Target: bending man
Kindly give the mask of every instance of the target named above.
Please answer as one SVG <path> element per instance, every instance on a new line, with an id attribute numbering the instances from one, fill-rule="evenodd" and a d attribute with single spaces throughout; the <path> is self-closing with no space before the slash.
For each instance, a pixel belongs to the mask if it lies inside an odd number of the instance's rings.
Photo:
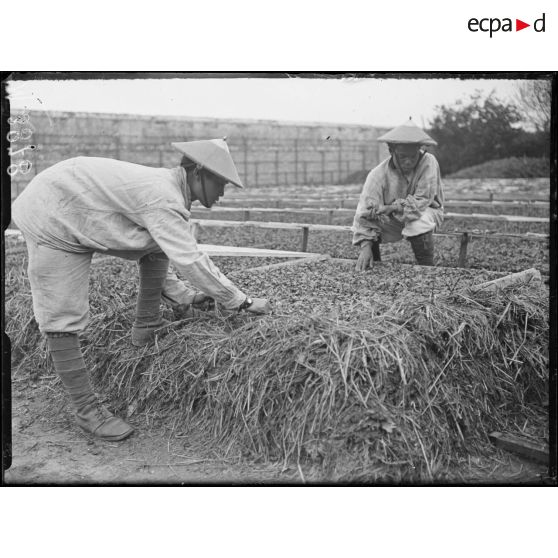
<path id="1" fill-rule="evenodd" d="M 191 201 L 198 200 L 206 207 L 211 207 L 224 193 L 225 184 L 242 185 L 227 145 L 222 139 L 172 144 L 184 154 L 180 166 L 171 169 L 155 168 L 104 158 L 79 157 L 60 162 L 37 175 L 14 202 L 12 216 L 25 237 L 29 256 L 28 273 L 32 292 L 34 314 L 40 329 L 45 334 L 55 368 L 71 398 L 79 425 L 100 438 L 113 441 L 124 439 L 133 432 L 132 427 L 102 406 L 92 391 L 77 335 L 87 326 L 89 309 L 88 294 L 89 272 L 93 253 L 97 252 L 139 261 L 140 278 L 135 320 L 132 329 L 132 343 L 137 346 L 151 343 L 156 330 L 168 323 L 162 319 L 160 304 L 170 261 L 189 283 L 227 308 L 259 313 L 269 313 L 270 305 L 266 299 L 251 299 L 224 276 L 205 254 L 200 251 L 189 227 Z"/>
<path id="2" fill-rule="evenodd" d="M 368 173 L 359 201 L 353 223 L 353 244 L 361 247 L 356 266 L 356 270 L 364 270 L 381 259 L 379 243 L 396 242 L 404 238 L 409 240 L 418 264 L 430 266 L 434 265 L 433 231 L 443 223 L 443 209 L 444 197 L 438 162 L 434 156 L 420 148 L 424 145 L 437 145 L 434 140 L 410 120 L 379 137 L 378 141 L 387 142 L 391 156 Z"/>

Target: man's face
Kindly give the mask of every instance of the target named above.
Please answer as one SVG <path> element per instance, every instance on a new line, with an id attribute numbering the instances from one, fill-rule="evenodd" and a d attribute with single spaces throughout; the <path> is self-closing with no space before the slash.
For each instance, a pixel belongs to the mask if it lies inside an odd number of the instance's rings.
<path id="1" fill-rule="evenodd" d="M 226 183 L 224 180 L 216 176 L 211 173 L 205 172 L 203 177 L 204 182 L 205 200 L 203 195 L 198 197 L 201 203 L 206 207 L 211 207 L 218 199 L 224 195 L 224 190 Z M 199 183 L 199 187 L 202 188 L 201 180 L 201 176 L 198 176 Z"/>
<path id="2" fill-rule="evenodd" d="M 397 160 L 398 163 L 402 170 L 406 172 L 413 170 L 418 162 L 420 154 L 420 146 L 415 144 L 398 144 L 393 147 L 392 151 Z"/>

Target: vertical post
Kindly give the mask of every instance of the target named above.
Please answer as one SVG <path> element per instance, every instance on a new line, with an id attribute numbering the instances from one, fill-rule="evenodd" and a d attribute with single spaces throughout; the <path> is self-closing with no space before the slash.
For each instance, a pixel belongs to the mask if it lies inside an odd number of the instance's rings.
<path id="1" fill-rule="evenodd" d="M 244 172 L 244 181 L 247 186 L 248 184 L 248 152 L 247 141 L 245 137 L 243 139 L 243 150 Z"/>
<path id="2" fill-rule="evenodd" d="M 280 181 L 279 178 L 279 151 L 280 150 L 276 149 L 275 154 L 275 185 L 278 186 Z"/>
<path id="3" fill-rule="evenodd" d="M 458 263 L 458 267 L 466 267 L 467 251 L 469 240 L 469 232 L 464 232 L 461 237 L 459 256 Z"/>
<path id="4" fill-rule="evenodd" d="M 342 164 L 343 159 L 342 156 L 342 142 L 340 138 L 338 141 L 338 177 L 337 182 L 341 182 Z M 332 183 L 334 183 L 334 179 L 333 178 Z"/>
<path id="5" fill-rule="evenodd" d="M 332 224 L 333 212 L 334 211 L 330 209 L 328 212 L 327 219 L 327 224 L 330 225 Z"/>
<path id="6" fill-rule="evenodd" d="M 299 150 L 298 143 L 298 138 L 295 138 L 294 143 L 294 176 L 295 184 L 298 185 L 299 176 L 298 175 L 298 165 L 299 155 L 298 148 Z"/>
<path id="7" fill-rule="evenodd" d="M 120 136 L 117 134 L 115 137 L 115 158 L 118 160 L 120 160 Z"/>
<path id="8" fill-rule="evenodd" d="M 244 210 L 243 213 L 243 220 L 245 221 L 249 221 L 250 219 L 250 214 L 249 210 Z"/>
<path id="9" fill-rule="evenodd" d="M 301 249 L 302 253 L 307 251 L 308 242 L 309 230 L 308 226 L 303 226 L 302 229 L 302 236 Z"/>
<path id="10" fill-rule="evenodd" d="M 489 195 L 489 202 L 491 202 L 492 203 L 494 199 L 494 195 L 493 192 L 490 192 Z"/>

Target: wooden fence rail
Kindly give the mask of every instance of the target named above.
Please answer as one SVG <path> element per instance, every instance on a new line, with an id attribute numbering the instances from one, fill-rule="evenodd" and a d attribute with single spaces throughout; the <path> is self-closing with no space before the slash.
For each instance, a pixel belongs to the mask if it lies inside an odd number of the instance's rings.
<path id="1" fill-rule="evenodd" d="M 199 227 L 232 228 L 238 228 L 251 227 L 263 229 L 296 230 L 301 231 L 300 252 L 307 252 L 309 233 L 313 231 L 348 232 L 352 232 L 352 227 L 345 225 L 333 225 L 302 223 L 272 222 L 260 221 L 230 221 L 214 220 L 192 219 L 194 234 L 197 238 L 199 231 Z M 472 230 L 474 231 L 467 231 L 443 232 L 434 233 L 434 236 L 447 237 L 460 237 L 460 243 L 458 265 L 460 267 L 466 267 L 467 251 L 469 241 L 473 238 L 494 238 L 507 239 L 512 238 L 520 240 L 541 241 L 548 241 L 549 235 L 538 233 L 526 233 L 522 234 L 506 233 L 487 233 Z"/>
<path id="2" fill-rule="evenodd" d="M 289 195 L 280 197 L 275 196 L 267 197 L 256 196 L 236 197 L 227 197 L 219 202 L 219 206 L 234 206 L 245 205 L 252 202 L 267 203 L 269 207 L 281 207 L 285 204 L 300 205 L 318 204 L 322 207 L 334 208 L 343 207 L 356 206 L 358 202 L 359 198 L 354 196 L 310 197 L 297 197 Z M 445 201 L 444 207 L 465 207 L 469 206 L 490 208 L 509 207 L 514 207 L 519 208 L 526 207 L 549 208 L 550 201 L 504 201 L 496 200 L 492 201 L 460 200 L 451 199 Z"/>
<path id="3" fill-rule="evenodd" d="M 250 221 L 250 213 L 272 213 L 317 214 L 327 213 L 329 219 L 335 215 L 354 215 L 354 211 L 347 209 L 315 208 L 298 207 L 284 208 L 231 207 L 215 206 L 210 209 L 202 207 L 193 207 L 190 212 L 199 214 L 216 213 L 237 213 L 242 212 L 244 221 Z M 447 212 L 443 216 L 448 219 L 456 219 L 461 218 L 471 220 L 489 220 L 494 221 L 517 222 L 548 223 L 549 219 L 545 217 L 537 217 L 513 215 L 490 214 L 476 213 L 464 214 Z"/>
<path id="4" fill-rule="evenodd" d="M 300 230 L 302 234 L 300 246 L 300 252 L 307 252 L 309 236 L 310 231 L 352 232 L 352 227 L 344 225 L 332 225 L 301 223 L 269 222 L 255 221 L 230 221 L 214 220 L 192 219 L 191 222 L 193 235 L 198 239 L 200 227 L 217 228 L 242 228 L 247 227 L 289 230 Z M 433 236 L 446 237 L 460 237 L 458 267 L 466 267 L 467 249 L 470 239 L 475 238 L 491 238 L 527 240 L 534 241 L 548 241 L 549 235 L 537 233 L 525 233 L 521 234 L 511 233 L 489 233 L 478 231 L 435 232 Z M 219 250 L 212 255 L 255 255 L 252 248 L 239 248 L 231 247 L 231 252 L 224 252 L 228 247 L 219 247 L 212 247 Z M 282 255 L 273 250 L 273 254 L 265 253 L 266 256 L 294 257 L 300 255 L 296 252 L 282 251 Z M 5 235 L 23 239 L 22 233 L 16 229 L 6 229 Z M 264 249 L 256 255 L 263 255 Z M 239 253 L 243 251 L 247 253 Z M 314 256 L 318 254 L 310 254 Z"/>

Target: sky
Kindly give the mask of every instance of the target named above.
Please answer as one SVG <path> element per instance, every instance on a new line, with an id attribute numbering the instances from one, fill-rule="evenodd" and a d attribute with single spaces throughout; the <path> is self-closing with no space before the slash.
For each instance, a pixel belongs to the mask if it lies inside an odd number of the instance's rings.
<path id="1" fill-rule="evenodd" d="M 8 88 L 12 108 L 26 108 L 36 110 L 117 113 L 126 114 L 244 119 L 268 119 L 293 122 L 322 122 L 384 127 L 397 126 L 410 117 L 420 126 L 427 126 L 435 113 L 435 105 L 451 105 L 478 90 L 487 96 L 492 90 L 502 101 L 513 97 L 517 81 L 506 79 L 414 79 L 356 78 L 348 77 L 323 79 L 298 77 L 270 78 L 253 77 L 247 78 L 197 78 L 72 80 L 49 81 L 45 80 L 11 81 Z"/>

